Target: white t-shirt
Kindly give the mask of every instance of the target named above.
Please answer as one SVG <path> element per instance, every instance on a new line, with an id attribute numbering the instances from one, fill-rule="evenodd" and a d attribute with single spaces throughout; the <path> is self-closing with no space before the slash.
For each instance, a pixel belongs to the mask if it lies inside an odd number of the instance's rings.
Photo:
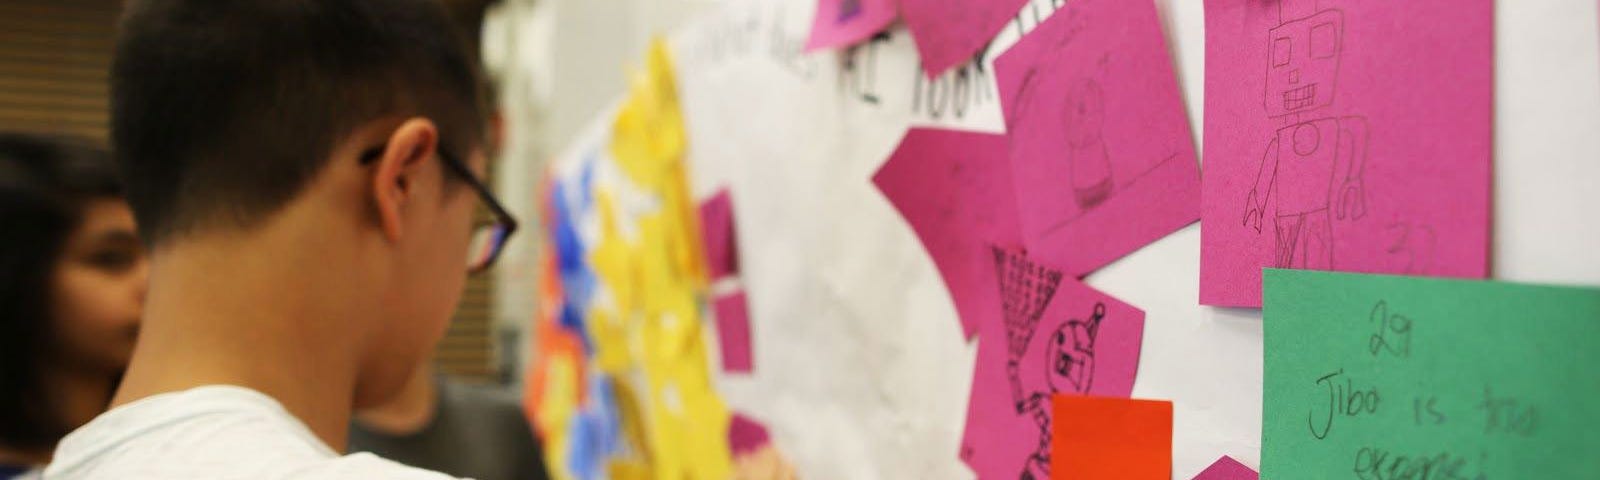
<path id="1" fill-rule="evenodd" d="M 273 399 L 257 391 L 241 387 L 216 385 L 148 397 L 110 410 L 64 438 L 59 444 L 52 463 L 43 474 L 47 480 L 90 479 L 371 479 L 446 480 L 452 478 L 442 474 L 409 467 L 366 453 L 340 456 Z"/>

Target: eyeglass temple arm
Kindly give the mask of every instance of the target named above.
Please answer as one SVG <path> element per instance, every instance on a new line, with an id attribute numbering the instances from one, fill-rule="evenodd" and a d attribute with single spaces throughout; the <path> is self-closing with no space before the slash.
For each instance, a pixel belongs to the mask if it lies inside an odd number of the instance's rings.
<path id="1" fill-rule="evenodd" d="M 490 192 L 489 188 L 458 159 L 446 153 L 442 149 L 437 152 L 448 168 L 467 183 L 480 197 L 490 209 L 492 214 L 505 225 L 506 230 L 502 235 L 507 238 L 518 229 L 519 223 Z M 382 153 L 382 146 L 363 152 L 360 163 L 369 163 L 376 160 Z"/>

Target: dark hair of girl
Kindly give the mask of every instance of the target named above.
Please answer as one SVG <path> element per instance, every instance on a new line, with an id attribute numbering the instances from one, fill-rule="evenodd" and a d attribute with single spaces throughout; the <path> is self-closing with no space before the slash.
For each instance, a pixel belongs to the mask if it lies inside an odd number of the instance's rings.
<path id="1" fill-rule="evenodd" d="M 42 372 L 54 348 L 51 296 L 52 275 L 68 236 L 78 227 L 87 200 L 121 197 L 123 190 L 110 154 L 84 140 L 0 132 L 0 446 L 25 450 L 51 448 L 69 429 L 57 408 L 60 403 L 44 388 Z"/>

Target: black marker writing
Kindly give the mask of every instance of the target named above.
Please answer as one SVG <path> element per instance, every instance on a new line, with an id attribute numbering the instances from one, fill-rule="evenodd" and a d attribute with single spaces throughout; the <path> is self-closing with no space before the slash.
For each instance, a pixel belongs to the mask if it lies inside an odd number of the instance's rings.
<path id="1" fill-rule="evenodd" d="M 1411 319 L 1401 314 L 1390 315 L 1386 301 L 1379 301 L 1374 306 L 1369 316 L 1369 322 L 1377 323 L 1377 331 L 1369 337 L 1369 350 L 1372 355 L 1377 356 L 1382 352 L 1386 352 L 1400 358 L 1408 358 L 1411 351 L 1411 336 L 1413 323 Z"/>
<path id="2" fill-rule="evenodd" d="M 1414 421 L 1416 425 L 1436 425 L 1443 424 L 1448 418 L 1438 410 L 1437 403 L 1437 398 L 1433 396 L 1429 396 L 1425 399 L 1421 397 L 1414 398 L 1413 404 L 1414 416 Z"/>
<path id="3" fill-rule="evenodd" d="M 1509 434 L 1527 437 L 1535 433 L 1538 425 L 1538 412 L 1533 406 L 1524 404 L 1517 399 L 1509 397 L 1496 397 L 1488 386 L 1484 386 L 1484 398 L 1477 408 L 1486 412 L 1485 434 Z"/>
<path id="4" fill-rule="evenodd" d="M 1341 376 L 1345 372 L 1341 369 L 1317 379 L 1315 383 L 1326 386 L 1328 394 L 1328 408 L 1326 414 L 1319 416 L 1313 407 L 1308 414 L 1308 426 L 1313 436 L 1319 440 L 1325 439 L 1331 430 L 1336 416 L 1341 415 L 1348 417 L 1376 413 L 1380 399 L 1379 394 L 1375 387 L 1369 387 L 1364 390 L 1356 390 L 1351 378 L 1345 377 L 1343 386 L 1339 384 L 1337 377 Z M 1320 418 L 1322 427 L 1319 432 L 1318 423 Z"/>
<path id="5" fill-rule="evenodd" d="M 874 35 L 868 42 L 850 47 L 841 55 L 840 83 L 843 90 L 848 94 L 856 96 L 864 103 L 875 105 L 881 101 L 876 88 L 878 65 L 878 52 L 880 44 L 887 43 L 891 40 L 891 34 L 887 31 Z"/>
<path id="6" fill-rule="evenodd" d="M 1365 480 L 1483 480 L 1488 478 L 1480 472 L 1475 477 L 1468 473 L 1470 464 L 1466 457 L 1448 452 L 1442 452 L 1429 455 L 1414 455 L 1396 454 L 1378 447 L 1362 447 L 1355 455 L 1353 471 L 1358 478 Z"/>
<path id="7" fill-rule="evenodd" d="M 1432 265 L 1437 242 L 1437 235 L 1433 228 L 1427 225 L 1414 225 L 1409 222 L 1397 219 L 1386 226 L 1386 230 L 1394 236 L 1392 244 L 1387 248 L 1386 252 L 1398 259 L 1404 259 L 1404 266 L 1399 273 L 1411 274 L 1426 273 L 1432 270 Z"/>
<path id="8" fill-rule="evenodd" d="M 991 82 L 984 63 L 992 46 L 992 41 L 981 49 L 971 61 L 935 79 L 928 79 L 919 66 L 914 72 L 912 114 L 927 114 L 932 120 L 940 119 L 947 111 L 953 114 L 955 119 L 962 119 L 971 108 L 993 100 L 993 95 L 987 87 Z"/>
<path id="9" fill-rule="evenodd" d="M 1035 2 L 1031 2 L 1014 17 L 1014 24 L 1019 38 L 1038 26 L 1043 20 L 1065 5 L 1065 0 L 1048 0 L 1048 6 L 1049 10 L 1041 17 L 1039 5 Z M 1025 25 L 1025 20 L 1032 22 Z"/>

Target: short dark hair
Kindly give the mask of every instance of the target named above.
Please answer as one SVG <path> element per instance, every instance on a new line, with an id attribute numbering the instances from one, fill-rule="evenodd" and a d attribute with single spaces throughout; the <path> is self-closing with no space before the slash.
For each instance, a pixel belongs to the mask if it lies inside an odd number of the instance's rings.
<path id="1" fill-rule="evenodd" d="M 71 428 L 57 409 L 62 403 L 43 384 L 42 371 L 53 351 L 53 319 L 49 300 L 54 270 L 68 237 L 80 224 L 86 202 L 99 198 L 118 198 L 123 190 L 109 154 L 86 141 L 12 133 L 0 133 L 0 225 L 5 225 L 5 232 L 0 235 L 0 445 L 21 450 L 51 448 Z"/>
<path id="2" fill-rule="evenodd" d="M 393 115 L 421 115 L 435 120 L 441 131 L 441 147 L 458 151 L 480 145 L 485 133 L 485 109 L 479 71 L 438 0 L 133 0 L 122 20 L 111 75 L 113 143 L 143 240 L 152 244 L 211 222 L 246 228 L 289 202 L 324 166 L 337 142 L 363 123 Z"/>

